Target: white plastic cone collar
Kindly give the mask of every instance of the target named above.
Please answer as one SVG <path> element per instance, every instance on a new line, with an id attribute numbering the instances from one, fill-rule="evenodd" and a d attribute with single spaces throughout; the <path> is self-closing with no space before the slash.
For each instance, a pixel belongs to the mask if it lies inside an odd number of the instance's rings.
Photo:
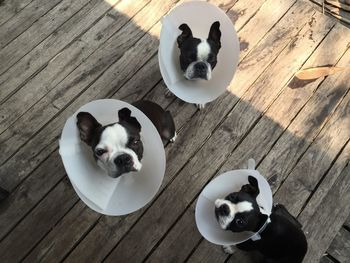
<path id="1" fill-rule="evenodd" d="M 202 1 L 193 1 L 180 4 L 171 10 L 162 20 L 162 27 L 160 37 L 160 44 L 158 52 L 158 56 L 161 73 L 165 83 L 171 92 L 184 101 L 191 103 L 203 104 L 212 101 L 225 92 L 231 81 L 238 64 L 239 56 L 239 43 L 237 34 L 231 21 L 225 13 L 219 8 L 212 4 Z M 212 76 L 211 80 L 186 80 L 180 67 L 179 57 L 180 53 L 176 40 L 181 31 L 177 28 L 183 23 L 188 24 L 192 31 L 194 37 L 207 39 L 211 25 L 216 21 L 220 21 L 221 39 L 221 47 L 217 59 L 218 63 L 212 72 Z"/>
<path id="2" fill-rule="evenodd" d="M 84 203 L 97 212 L 108 215 L 124 215 L 135 211 L 141 208 L 149 202 L 154 197 L 160 186 L 164 176 L 165 170 L 165 153 L 162 141 L 156 129 L 150 120 L 139 110 L 126 102 L 110 99 L 99 100 L 93 101 L 83 106 L 66 121 L 59 144 L 61 157 L 68 176 L 75 190 Z M 125 107 L 131 110 L 131 115 L 135 116 L 141 125 L 141 138 L 144 148 L 144 152 L 142 162 L 142 169 L 138 172 L 131 172 L 118 178 L 111 178 L 101 169 L 97 165 L 92 155 L 92 149 L 80 140 L 76 123 L 76 116 L 78 112 L 85 111 L 90 113 L 103 125 L 118 122 L 118 111 Z"/>
<path id="3" fill-rule="evenodd" d="M 248 175 L 255 177 L 258 181 L 260 193 L 257 197 L 257 203 L 269 213 L 271 212 L 273 203 L 271 188 L 265 178 L 256 170 L 248 165 L 249 169 L 245 169 L 229 171 L 213 179 L 203 190 L 198 198 L 195 213 L 195 218 L 198 230 L 205 239 L 212 243 L 219 245 L 233 245 L 241 243 L 253 237 L 256 233 L 250 232 L 232 233 L 234 232 L 222 230 L 215 216 L 215 205 L 214 203 L 216 199 L 225 197 L 232 192 L 239 191 L 243 185 L 248 184 Z"/>

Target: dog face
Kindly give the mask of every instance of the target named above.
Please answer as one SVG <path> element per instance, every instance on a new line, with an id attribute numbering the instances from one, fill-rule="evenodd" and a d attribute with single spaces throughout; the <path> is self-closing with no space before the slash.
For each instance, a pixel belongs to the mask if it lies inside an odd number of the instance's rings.
<path id="1" fill-rule="evenodd" d="M 93 152 L 94 157 L 98 165 L 107 172 L 110 177 L 116 178 L 131 171 L 139 171 L 142 166 L 141 161 L 143 154 L 143 145 L 140 139 L 141 126 L 135 117 L 131 117 L 131 110 L 124 108 L 118 112 L 119 122 L 103 126 L 89 113 L 85 112 L 79 112 L 77 116 L 77 124 L 81 140 L 91 147 Z"/>
<path id="2" fill-rule="evenodd" d="M 266 214 L 262 214 L 258 205 L 256 199 L 259 193 L 258 182 L 256 178 L 249 176 L 248 178 L 249 184 L 243 185 L 239 192 L 234 192 L 225 197 L 225 199 L 217 199 L 215 202 L 215 214 L 221 228 L 225 230 L 230 230 L 234 232 L 251 231 L 257 231 L 259 224 L 261 224 L 262 220 L 266 221 L 268 217 Z"/>
<path id="3" fill-rule="evenodd" d="M 181 68 L 184 72 L 185 77 L 190 80 L 201 79 L 210 80 L 212 71 L 215 67 L 217 63 L 217 57 L 219 50 L 221 47 L 220 37 L 221 39 L 220 23 L 217 21 L 212 24 L 210 29 L 209 34 L 207 39 L 201 39 L 193 37 L 191 30 L 187 24 L 182 24 L 179 28 L 182 32 L 177 39 L 178 46 L 180 50 L 180 64 Z"/>

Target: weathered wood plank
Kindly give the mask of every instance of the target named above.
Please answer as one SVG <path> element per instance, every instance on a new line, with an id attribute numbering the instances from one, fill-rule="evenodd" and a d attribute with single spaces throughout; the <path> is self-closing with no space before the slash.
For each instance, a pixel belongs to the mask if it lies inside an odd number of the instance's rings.
<path id="1" fill-rule="evenodd" d="M 285 205 L 292 215 L 297 215 L 299 210 L 302 208 L 309 197 L 313 192 L 317 184 L 329 167 L 341 149 L 349 139 L 350 131 L 350 118 L 348 117 L 350 113 L 350 95 L 349 93 L 340 104 L 329 122 L 325 126 L 317 137 L 313 144 L 307 150 L 295 167 L 290 175 L 286 179 L 275 196 L 275 200 Z M 348 76 L 349 72 L 344 72 L 343 78 Z"/>
<path id="2" fill-rule="evenodd" d="M 350 260 L 350 232 L 344 228 L 341 228 L 337 235 L 336 235 L 327 251 L 331 256 L 340 262 L 346 262 Z M 349 174 L 347 175 L 348 177 L 350 173 L 349 169 Z"/>
<path id="3" fill-rule="evenodd" d="M 49 156 L 40 169 L 36 170 L 30 178 L 13 192 L 2 204 L 0 208 L 0 240 L 9 233 L 12 228 L 33 208 L 35 204 L 39 202 L 61 179 L 64 174 L 63 163 L 56 161 L 60 158 L 58 152 L 56 152 Z"/>
<path id="4" fill-rule="evenodd" d="M 324 201 L 331 192 L 338 191 L 335 185 L 338 179 L 339 181 L 339 176 L 344 170 L 350 159 L 350 144 L 348 143 L 339 156 L 313 195 L 299 216 L 299 221 L 304 225 L 304 229 L 308 228 L 309 223 L 314 224 L 318 224 L 322 220 L 314 216 L 321 211 L 317 210 L 328 209 L 333 210 L 333 207 L 329 208 L 323 207 L 327 205 Z M 324 251 L 328 248 L 331 242 L 334 238 L 345 219 L 342 217 L 338 218 L 333 212 L 328 212 L 336 217 L 331 221 L 332 227 L 328 228 L 329 227 L 324 228 L 324 225 L 319 225 L 319 230 L 315 231 L 308 231 L 307 236 L 309 244 L 309 253 L 312 258 L 318 258 L 322 256 Z M 337 202 L 335 200 L 331 200 L 333 205 Z M 339 209 L 342 209 L 339 203 Z"/>
<path id="5" fill-rule="evenodd" d="M 203 239 L 202 241 L 188 259 L 188 262 L 195 263 L 204 263 L 219 262 L 223 262 L 227 259 L 228 255 L 224 253 L 221 246 L 218 246 L 211 243 Z"/>
<path id="6" fill-rule="evenodd" d="M 57 63 L 58 59 L 50 61 L 63 50 L 75 40 L 84 33 L 100 19 L 105 20 L 98 22 L 108 27 L 109 24 L 116 23 L 114 26 L 118 30 L 117 22 L 112 19 L 101 17 L 115 4 L 120 0 L 110 0 L 108 4 L 100 0 L 91 1 L 68 21 L 58 28 L 55 31 L 4 73 L 0 77 L 0 88 L 2 91 L 0 95 L 0 101 L 3 101 L 14 93 L 19 89 L 24 86 L 26 82 L 36 74 L 49 63 Z M 102 44 L 114 31 L 110 31 L 112 32 L 105 37 L 101 34 L 99 35 L 101 38 L 98 43 L 95 41 L 91 43 Z M 56 64 L 56 67 L 52 67 L 51 70 L 57 73 L 60 67 Z M 70 47 L 70 54 L 74 57 L 73 47 Z M 118 10 L 120 10 L 120 4 L 113 7 Z M 83 56 L 87 50 L 82 50 L 80 55 Z M 45 74 L 50 80 L 48 70 Z M 78 57 L 76 59 L 73 63 L 77 63 Z M 103 31 L 102 26 L 99 30 Z M 131 8 L 132 4 L 127 6 Z M 62 57 L 62 53 L 58 56 Z"/>
<path id="7" fill-rule="evenodd" d="M 30 253 L 24 260 L 24 262 L 55 262 L 65 257 L 65 254 L 72 248 L 75 243 L 79 242 L 79 239 L 82 237 L 81 234 L 87 232 L 90 226 L 88 222 L 95 220 L 102 215 L 95 212 L 89 208 L 82 202 L 78 202 L 72 210 L 72 212 L 70 212 L 54 227 L 55 231 L 51 231 Z"/>
<path id="8" fill-rule="evenodd" d="M 313 95 L 321 80 L 308 84 L 302 89 L 285 89 L 268 110 L 258 123 L 229 157 L 218 173 L 219 174 L 225 171 L 244 167 L 249 158 L 253 158 L 259 163 L 275 142 L 284 131 L 291 121 L 299 114 L 297 118 L 300 119 L 301 115 L 310 116 L 310 112 L 316 112 L 324 107 L 330 110 L 336 106 L 336 100 L 330 96 L 335 92 L 328 85 L 318 89 L 315 95 Z M 336 63 L 345 50 L 347 42 L 343 37 L 346 33 L 350 38 L 350 32 L 340 25 L 332 29 L 332 30 L 318 48 L 303 66 L 307 67 L 314 64 L 321 65 L 327 63 Z M 216 249 L 214 245 L 209 251 L 199 251 L 196 255 L 207 254 L 212 254 L 213 257 L 217 256 L 221 256 L 222 251 Z M 319 118 L 317 124 L 315 121 L 311 127 L 304 127 L 305 130 L 314 130 L 314 135 L 318 129 L 321 129 L 324 119 Z M 342 95 L 348 90 L 343 87 L 337 97 L 339 101 Z M 307 102 L 313 106 L 299 113 L 300 109 L 302 109 Z M 334 42 L 338 44 L 336 49 L 328 49 L 329 44 Z M 307 121 L 299 126 L 307 126 L 311 122 Z M 199 246 L 199 249 L 209 250 L 206 246 Z M 288 136 L 291 140 L 295 140 L 292 133 Z M 326 99 L 320 102 L 318 98 L 321 96 Z M 163 251 L 163 255 L 169 253 L 169 251 Z M 167 243 L 167 237 L 162 241 Z M 310 101 L 309 100 L 311 96 L 315 96 Z M 189 236 L 195 233 L 188 233 Z M 341 39 L 344 41 L 336 42 Z M 329 103 L 334 100 L 333 104 Z M 168 234 L 172 235 L 172 231 Z"/>
<path id="9" fill-rule="evenodd" d="M 40 0 L 35 0 L 28 5 L 20 12 L 15 16 L 0 26 L 0 49 L 4 47 L 22 33 L 28 28 L 37 20 L 43 15 L 56 6 L 61 0 L 44 1 Z"/>
<path id="10" fill-rule="evenodd" d="M 0 3 L 0 26 L 18 13 L 22 10 L 29 4 L 34 0 L 5 0 Z"/>
<path id="11" fill-rule="evenodd" d="M 173 235 L 164 242 L 162 239 L 159 248 L 155 251 L 150 258 L 147 258 L 146 262 L 153 262 L 155 263 L 164 261 L 171 262 L 184 262 L 187 256 L 191 251 L 193 247 L 193 244 L 197 243 L 201 238 L 200 233 L 196 230 L 196 225 L 192 223 L 195 217 L 195 206 L 193 203 L 188 209 L 186 214 L 181 218 L 173 229 Z M 164 250 L 169 253 L 158 253 Z M 187 233 L 193 233 L 190 235 Z M 179 245 L 179 239 L 181 243 Z M 184 235 L 186 238 L 183 239 Z M 216 260 L 215 262 L 220 262 Z"/>
<path id="12" fill-rule="evenodd" d="M 266 176 L 272 179 L 271 183 L 273 188 L 278 187 L 282 181 L 286 178 L 298 160 L 301 153 L 305 151 L 315 135 L 317 135 L 317 130 L 313 129 L 313 125 L 328 118 L 328 114 L 330 114 L 343 92 L 348 89 L 347 82 L 347 75 L 339 75 L 329 76 L 322 85 L 320 89 L 328 89 L 331 91 L 324 94 L 328 94 L 328 98 L 321 94 L 308 104 L 302 111 L 306 113 L 299 116 L 288 129 L 290 132 L 283 135 L 276 144 L 271 152 L 267 156 L 259 167 L 259 170 Z M 349 51 L 347 53 L 338 65 L 341 66 L 349 63 L 350 57 Z M 320 109 L 318 109 L 318 104 L 325 105 Z M 328 104 L 324 104 L 325 101 L 329 101 Z"/>
<path id="13" fill-rule="evenodd" d="M 262 75 L 255 83 L 260 83 L 261 86 L 257 85 L 253 85 L 250 90 L 254 90 L 259 92 L 251 92 L 252 96 L 249 100 L 250 104 L 243 101 L 239 103 L 219 128 L 213 134 L 196 155 L 192 157 L 188 163 L 175 178 L 167 189 L 167 191 L 157 199 L 153 205 L 137 223 L 123 240 L 116 247 L 107 259 L 107 261 L 114 260 L 133 260 L 138 261 L 143 259 L 149 252 L 159 239 L 163 237 L 169 229 L 170 226 L 175 223 L 187 205 L 192 202 L 195 196 L 202 187 L 226 158 L 228 153 L 232 151 L 234 147 L 254 123 L 261 115 L 260 111 L 264 111 L 264 107 L 268 107 L 270 103 L 278 93 L 278 91 L 289 78 L 294 67 L 298 68 L 310 54 L 317 44 L 328 32 L 333 24 L 329 25 L 326 23 L 318 23 L 318 32 L 315 36 L 315 43 L 306 46 L 298 44 L 309 39 L 305 36 L 300 36 L 294 48 L 282 53 L 276 61 L 271 67 L 271 72 L 275 72 L 274 67 L 279 69 L 283 68 L 286 71 L 280 70 L 278 76 L 271 77 L 269 72 Z M 131 253 L 125 249 L 136 236 L 138 236 L 138 243 L 134 244 L 136 251 Z M 201 130 L 192 120 L 190 133 L 191 137 L 195 136 L 193 130 Z M 158 224 L 156 231 L 149 231 L 145 230 L 145 225 Z M 318 13 L 315 18 L 319 22 L 323 20 Z M 294 59 L 296 54 L 300 56 L 299 61 Z M 267 98 L 261 98 L 262 94 L 268 94 Z M 182 200 L 178 200 L 176 196 L 182 196 Z M 188 134 L 184 134 L 179 140 L 183 139 Z M 218 115 L 211 112 L 211 116 L 218 116 Z M 140 232 L 142 228 L 143 233 L 140 238 Z M 255 101 L 255 97 L 260 96 Z M 304 31 L 307 32 L 307 26 Z M 202 162 L 205 158 L 206 162 Z M 273 91 L 271 87 L 275 88 Z"/>
<path id="14" fill-rule="evenodd" d="M 16 262 L 21 260 L 30 250 L 41 237 L 45 235 L 50 228 L 53 227 L 60 218 L 60 216 L 54 212 L 58 209 L 68 211 L 77 199 L 77 197 L 72 189 L 67 179 L 62 182 L 59 185 L 54 191 L 50 192 L 45 200 L 33 209 L 32 213 L 23 221 L 19 223 L 13 231 L 0 242 L 0 249 L 1 257 L 3 262 Z M 38 218 L 40 218 L 40 223 L 38 223 Z"/>
<path id="15" fill-rule="evenodd" d="M 294 4 L 297 1 L 291 0 L 288 1 L 284 0 L 269 0 L 264 2 L 257 12 L 254 17 L 254 23 L 250 23 L 245 26 L 240 35 L 240 60 L 247 56 L 252 49 L 248 46 L 255 46 L 263 37 L 270 30 L 266 30 L 272 28 Z M 257 25 L 262 28 L 265 30 L 259 30 L 258 30 Z M 269 19 L 265 19 L 268 14 Z"/>
<path id="16" fill-rule="evenodd" d="M 308 252 L 305 258 L 305 262 L 319 262 L 319 260 L 322 256 L 324 251 L 325 251 L 336 235 L 344 221 L 348 216 L 350 212 L 349 202 L 350 198 L 350 166 L 348 165 L 337 178 L 334 184 L 326 194 L 322 194 L 321 204 L 315 208 L 311 208 L 314 212 L 310 218 L 305 222 L 301 221 L 304 225 L 304 229 L 307 233 L 307 237 L 309 245 L 308 248 Z M 320 186 L 321 188 L 324 186 L 323 181 Z"/>
<path id="17" fill-rule="evenodd" d="M 87 4 L 91 0 L 82 0 L 78 1 L 70 0 L 63 0 L 43 16 L 41 17 L 24 32 L 11 42 L 11 44 L 7 46 L 0 50 L 0 61 L 6 61 L 6 63 L 0 63 L 0 75 L 8 69 L 22 57 L 30 51 L 37 45 L 41 42 L 51 34 L 59 27 L 74 15 Z"/>
<path id="18" fill-rule="evenodd" d="M 66 89 L 73 92 L 77 93 L 81 87 L 77 84 L 83 85 L 87 82 L 93 80 L 121 56 L 146 33 L 144 31 L 153 25 L 152 20 L 144 24 L 145 28 L 140 28 L 134 21 L 130 21 L 130 17 L 139 11 L 149 0 L 142 1 L 133 1 L 131 5 L 121 4 L 121 11 L 113 9 L 102 19 L 71 45 L 65 49 L 51 60 L 49 64 L 16 93 L 2 104 L 0 111 L 1 120 L 0 121 L 0 133 L 4 131 L 20 117 L 25 113 L 29 114 L 28 110 L 33 108 L 37 101 L 43 104 L 43 98 L 50 101 L 51 108 L 57 106 L 51 101 L 58 97 L 63 96 Z M 6 131 L 12 133 L 11 128 L 12 130 L 15 124 Z M 5 131 L 1 136 L 8 136 Z M 147 8 L 142 11 L 143 15 L 145 10 L 152 11 Z M 26 115 L 25 119 L 29 119 Z M 17 122 L 21 122 L 21 118 Z"/>
<path id="19" fill-rule="evenodd" d="M 343 171 L 350 159 L 350 145 L 349 142 L 342 151 L 340 155 L 332 166 L 330 170 L 327 174 L 325 178 L 323 179 L 322 183 L 313 194 L 312 198 L 308 202 L 307 204 L 298 217 L 303 224 L 307 224 L 309 219 L 311 218 L 318 208 L 318 207 L 322 206 L 323 199 L 334 185 L 340 173 Z"/>
<path id="20" fill-rule="evenodd" d="M 267 1 L 268 0 L 247 0 L 245 1 L 239 1 L 235 3 L 235 4 L 232 8 L 228 10 L 227 14 L 229 18 L 230 18 L 234 25 L 236 30 L 239 31 L 247 24 L 248 24 L 251 18 L 255 16 L 255 15 L 261 7 L 263 3 Z"/>
<path id="21" fill-rule="evenodd" d="M 334 263 L 334 261 L 332 261 L 329 257 L 325 256 L 323 256 L 320 261 L 320 263 Z"/>

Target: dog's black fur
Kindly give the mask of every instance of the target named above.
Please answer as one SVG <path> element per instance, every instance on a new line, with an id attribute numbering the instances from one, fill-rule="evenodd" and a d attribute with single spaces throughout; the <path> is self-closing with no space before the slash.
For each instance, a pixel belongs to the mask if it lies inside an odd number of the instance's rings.
<path id="1" fill-rule="evenodd" d="M 260 235 L 262 239 L 254 241 L 250 240 L 237 245 L 237 248 L 247 251 L 258 250 L 264 257 L 263 262 L 270 263 L 301 263 L 307 251 L 307 243 L 305 235 L 301 229 L 301 225 L 286 209 L 283 205 L 276 205 L 273 210 L 270 216 L 271 221 Z M 261 222 L 259 226 L 263 226 L 264 222 Z"/>
<path id="2" fill-rule="evenodd" d="M 140 100 L 131 104 L 143 112 L 153 123 L 162 139 L 164 145 L 170 141 L 175 139 L 176 133 L 175 124 L 170 112 L 169 111 L 165 111 L 162 107 L 155 103 L 147 100 Z"/>

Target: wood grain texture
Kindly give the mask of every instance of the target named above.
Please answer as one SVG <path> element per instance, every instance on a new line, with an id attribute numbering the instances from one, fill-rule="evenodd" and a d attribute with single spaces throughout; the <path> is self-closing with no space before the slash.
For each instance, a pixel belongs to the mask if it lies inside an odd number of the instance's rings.
<path id="1" fill-rule="evenodd" d="M 0 61 L 6 61 L 6 63 L 0 63 L 0 75 L 8 69 L 22 57 L 34 48 L 38 44 L 41 42 L 51 34 L 64 23 L 74 15 L 86 5 L 90 0 L 82 0 L 78 1 L 68 0 L 62 0 L 61 2 L 44 15 L 42 16 L 24 32 L 11 42 L 11 44 L 1 49 L 0 54 Z"/>
<path id="2" fill-rule="evenodd" d="M 35 0 L 29 4 L 20 12 L 16 15 L 0 26 L 0 48 L 3 48 L 32 25 L 32 24 L 63 0 L 55 0 L 49 1 L 39 0 Z"/>
<path id="3" fill-rule="evenodd" d="M 114 4 L 119 0 L 110 0 L 110 5 L 100 0 L 93 0 L 87 4 L 77 13 L 61 26 L 53 31 L 49 36 L 23 57 L 19 61 L 0 76 L 0 88 L 2 91 L 0 95 L 0 100 L 2 102 L 21 88 L 32 78 L 51 63 L 57 62 L 57 60 L 51 61 L 56 56 L 65 49 L 73 42 L 83 34 L 91 27 L 101 19 L 111 7 Z M 98 35 L 101 37 L 101 44 L 105 39 L 102 35 Z M 56 70 L 59 68 L 57 63 L 56 67 L 52 67 L 52 70 Z M 70 49 L 71 54 L 74 56 L 74 50 Z M 48 71 L 46 69 L 46 75 L 49 77 Z M 108 21 L 113 24 L 113 19 Z M 114 8 L 119 8 L 119 6 L 114 6 Z M 105 24 L 107 28 L 108 23 Z M 9 48 L 14 46 L 10 45 Z M 22 52 L 21 50 L 16 52 Z M 4 57 L 7 54 L 3 54 Z"/>
<path id="4" fill-rule="evenodd" d="M 350 131 L 350 118 L 348 118 L 350 111 L 350 95 L 349 93 L 340 104 L 334 115 L 317 137 L 313 144 L 308 149 L 279 189 L 275 196 L 275 200 L 285 205 L 291 214 L 297 215 L 299 210 L 302 208 L 309 197 L 313 192 L 318 182 L 330 166 L 341 149 L 349 139 Z"/>
<path id="5" fill-rule="evenodd" d="M 311 208 L 315 211 L 307 222 L 302 222 L 304 225 L 304 231 L 306 231 L 309 245 L 307 254 L 305 258 L 305 262 L 318 262 L 329 245 L 336 235 L 344 221 L 349 216 L 350 210 L 348 203 L 350 199 L 350 175 L 349 177 L 350 167 L 348 164 L 338 177 L 331 189 L 324 195 L 320 206 L 316 207 L 318 209 Z M 322 183 L 320 187 L 323 187 Z"/>
<path id="6" fill-rule="evenodd" d="M 340 230 L 332 242 L 330 246 L 327 251 L 331 256 L 340 262 L 345 262 L 349 261 L 350 257 L 350 232 L 344 228 L 341 228 Z"/>
<path id="7" fill-rule="evenodd" d="M 0 113 L 3 118 L 0 123 L 0 132 L 6 131 L 1 137 L 13 132 L 13 129 L 17 129 L 15 121 L 19 118 L 28 118 L 29 113 L 33 119 L 33 106 L 39 106 L 46 102 L 45 108 L 49 105 L 57 110 L 58 106 L 54 103 L 55 99 L 63 97 L 66 90 L 71 91 L 70 98 L 74 97 L 74 93 L 81 92 L 81 85 L 87 85 L 103 72 L 109 66 L 118 59 L 134 44 L 146 33 L 127 17 L 132 16 L 140 10 L 149 0 L 133 2 L 135 5 L 121 6 L 125 8 L 126 14 L 113 10 L 102 19 L 72 44 L 52 59 L 45 69 L 33 78 L 23 87 L 3 104 Z M 34 131 L 34 127 L 27 127 Z M 41 113 L 39 117 L 45 117 Z M 130 10 L 130 14 L 126 13 Z M 42 108 L 38 111 L 42 112 Z"/>
<path id="8" fill-rule="evenodd" d="M 324 256 L 323 256 L 320 261 L 320 263 L 334 263 L 334 261 L 329 258 L 330 257 Z"/>
<path id="9" fill-rule="evenodd" d="M 32 213 L 27 217 L 25 221 L 20 222 L 12 232 L 1 241 L 0 246 L 0 250 L 3 262 L 11 262 L 20 260 L 29 252 L 31 248 L 35 246 L 36 242 L 35 240 L 38 240 L 45 235 L 50 227 L 53 227 L 60 218 L 60 214 L 56 213 L 57 210 L 61 210 L 68 211 L 77 199 L 78 198 L 67 179 L 61 182 L 55 190 L 49 193 L 48 197 L 40 205 L 33 209 Z M 39 217 L 40 221 L 38 222 Z"/>
<path id="10" fill-rule="evenodd" d="M 22 10 L 29 4 L 34 0 L 5 0 L 0 3 L 0 26 L 11 18 L 17 14 Z"/>
<path id="11" fill-rule="evenodd" d="M 54 227 L 45 237 L 30 253 L 24 260 L 24 262 L 55 262 L 60 259 L 64 258 L 65 254 L 72 249 L 74 245 L 80 240 L 82 234 L 89 230 L 90 225 L 88 223 L 93 220 L 96 220 L 100 215 L 92 210 L 88 207 L 82 202 L 78 202 L 71 211 L 56 225 Z"/>

